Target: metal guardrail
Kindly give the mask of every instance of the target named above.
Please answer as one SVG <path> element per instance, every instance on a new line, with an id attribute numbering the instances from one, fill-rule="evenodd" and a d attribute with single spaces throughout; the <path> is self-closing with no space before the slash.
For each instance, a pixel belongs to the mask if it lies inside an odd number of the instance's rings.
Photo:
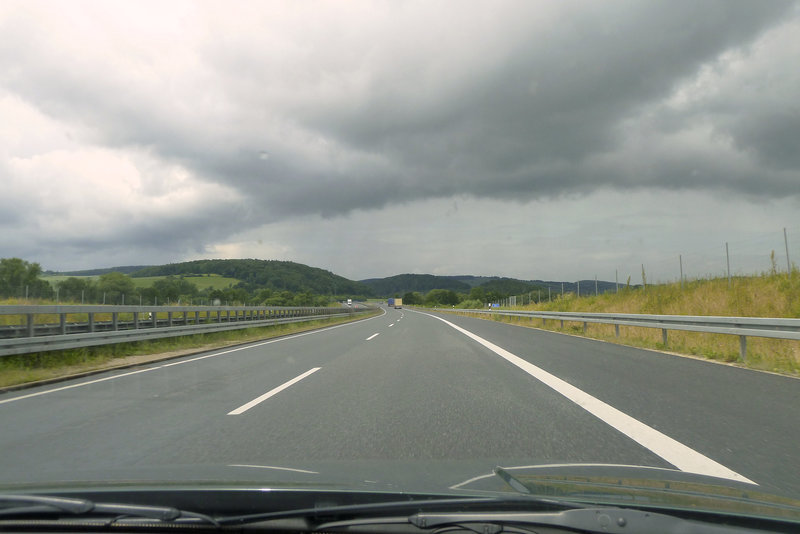
<path id="1" fill-rule="evenodd" d="M 452 309 L 445 311 L 466 313 L 541 318 L 544 326 L 548 320 L 560 320 L 562 328 L 564 322 L 582 322 L 585 334 L 588 323 L 614 324 L 616 337 L 619 337 L 619 326 L 632 326 L 661 329 L 663 344 L 667 346 L 667 330 L 676 330 L 738 335 L 740 339 L 740 356 L 744 361 L 746 353 L 746 340 L 747 336 L 796 340 L 800 340 L 800 319 L 741 317 L 701 316 L 629 314 L 564 312 L 554 312 L 524 311 Z"/>
<path id="2" fill-rule="evenodd" d="M 39 306 L 0 306 L 0 316 L 19 316 L 23 319 L 17 324 L 0 326 L 0 356 L 48 351 L 189 335 L 313 320 L 338 315 L 346 315 L 366 312 L 370 309 L 314 307 L 226 307 L 196 306 L 153 306 L 43 305 Z M 111 320 L 96 321 L 98 315 L 105 316 Z M 129 316 L 130 320 L 120 321 L 120 315 Z M 46 316 L 45 322 L 41 321 L 41 316 Z"/>

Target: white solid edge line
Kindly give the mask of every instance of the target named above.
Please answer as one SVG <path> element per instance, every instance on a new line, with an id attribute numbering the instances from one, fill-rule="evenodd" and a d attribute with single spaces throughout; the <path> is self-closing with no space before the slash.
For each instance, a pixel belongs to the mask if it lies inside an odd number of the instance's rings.
<path id="1" fill-rule="evenodd" d="M 85 386 L 146 372 L 197 361 L 219 356 L 239 351 L 274 343 L 286 341 L 305 336 L 324 332 L 330 330 L 350 326 L 381 317 L 386 314 L 385 309 L 383 314 L 358 321 L 336 325 L 312 331 L 292 335 L 257 343 L 254 343 L 202 356 L 133 371 L 93 380 L 47 390 L 14 397 L 8 399 L 0 400 L 0 405 L 16 401 Z M 113 369 L 109 369 L 108 372 L 113 372 Z"/>
<path id="2" fill-rule="evenodd" d="M 557 377 L 502 348 L 442 318 L 422 312 L 418 312 L 442 321 L 505 359 L 598 418 L 662 458 L 682 471 L 711 476 L 757 485 L 756 483 L 630 416 Z"/>
<path id="3" fill-rule="evenodd" d="M 277 394 L 310 375 L 322 368 L 316 367 L 318 368 L 313 368 L 262 395 L 243 405 L 228 413 L 227 415 L 239 415 L 245 412 L 273 396 Z"/>
<path id="4" fill-rule="evenodd" d="M 367 341 L 371 340 L 381 334 L 377 333 L 376 333 L 371 336 L 367 338 L 366 337 L 366 342 Z"/>

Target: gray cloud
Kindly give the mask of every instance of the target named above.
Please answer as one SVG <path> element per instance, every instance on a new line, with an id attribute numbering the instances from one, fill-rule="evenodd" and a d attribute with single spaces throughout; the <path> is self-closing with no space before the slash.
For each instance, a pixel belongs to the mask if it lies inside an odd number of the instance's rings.
<path id="1" fill-rule="evenodd" d="M 340 216 L 357 210 L 458 195 L 523 202 L 614 189 L 723 190 L 747 197 L 777 198 L 798 195 L 800 111 L 796 102 L 800 80 L 792 67 L 800 55 L 800 11 L 795 2 L 720 2 L 552 2 L 422 3 L 294 6 L 290 4 L 174 4 L 163 14 L 154 3 L 122 15 L 103 3 L 52 4 L 27 2 L 0 7 L 0 90 L 42 115 L 54 133 L 69 132 L 72 144 L 52 141 L 34 150 L 0 149 L 0 167 L 41 216 L 60 208 L 59 197 L 19 185 L 23 176 L 48 176 L 51 182 L 92 174 L 95 184 L 99 175 L 76 164 L 66 179 L 53 170 L 62 160 L 52 154 L 87 146 L 117 154 L 112 172 L 131 172 L 126 187 L 100 186 L 152 206 L 143 212 L 118 201 L 126 222 L 110 224 L 89 239 L 57 234 L 42 244 L 61 243 L 75 251 L 114 247 L 120 241 L 157 255 L 197 253 L 237 231 L 305 215 Z M 12 229 L 16 217 L 7 211 L 0 224 Z M 20 123 L 15 127 L 23 137 L 35 135 Z M 88 219 L 76 212 L 75 225 Z"/>

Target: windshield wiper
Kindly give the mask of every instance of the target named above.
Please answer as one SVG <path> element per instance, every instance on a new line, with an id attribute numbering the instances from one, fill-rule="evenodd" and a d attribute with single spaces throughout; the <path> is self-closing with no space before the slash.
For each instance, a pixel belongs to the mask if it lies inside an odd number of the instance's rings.
<path id="1" fill-rule="evenodd" d="M 316 530 L 323 531 L 392 524 L 397 525 L 412 525 L 422 531 L 448 532 L 457 531 L 489 534 L 532 532 L 536 528 L 546 527 L 601 534 L 625 534 L 659 532 L 664 533 L 699 534 L 737 534 L 752 533 L 753 529 L 687 519 L 669 515 L 633 509 L 597 507 L 593 508 L 574 509 L 557 512 L 510 513 L 506 512 L 450 513 L 420 513 L 405 517 L 383 517 L 329 522 L 315 525 Z"/>
<path id="2" fill-rule="evenodd" d="M 0 494 L 0 519 L 11 517 L 17 518 L 24 517 L 40 517 L 44 515 L 66 515 L 80 517 L 94 517 L 109 516 L 107 523 L 114 523 L 128 518 L 151 519 L 163 522 L 175 522 L 182 519 L 195 521 L 199 520 L 220 527 L 219 523 L 211 517 L 204 514 L 182 510 L 173 507 L 151 506 L 113 503 L 98 503 L 85 499 L 69 498 L 50 496 Z"/>
<path id="3" fill-rule="evenodd" d="M 408 514 L 433 509 L 439 512 L 448 508 L 462 510 L 466 507 L 479 507 L 483 509 L 496 510 L 504 507 L 516 510 L 561 510 L 586 507 L 582 504 L 527 496 L 475 497 L 440 498 L 393 501 L 363 504 L 341 505 L 261 513 L 239 516 L 216 518 L 221 525 L 252 525 L 256 523 L 285 519 L 302 519 L 319 524 L 329 524 L 335 521 L 344 521 L 353 526 L 359 521 L 369 524 L 408 523 Z"/>

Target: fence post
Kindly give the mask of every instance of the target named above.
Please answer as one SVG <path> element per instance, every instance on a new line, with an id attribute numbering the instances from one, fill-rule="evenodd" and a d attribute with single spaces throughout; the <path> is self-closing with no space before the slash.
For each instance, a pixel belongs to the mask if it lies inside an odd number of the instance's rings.
<path id="1" fill-rule="evenodd" d="M 680 288 L 682 291 L 683 287 L 683 278 L 682 259 L 682 255 L 679 255 L 680 275 Z"/>
<path id="2" fill-rule="evenodd" d="M 790 260 L 789 256 L 788 241 L 786 228 L 784 227 L 783 231 L 784 235 L 785 246 L 787 262 L 787 272 L 789 276 L 790 278 L 791 276 L 791 272 L 792 272 Z"/>
<path id="3" fill-rule="evenodd" d="M 729 251 L 728 242 L 725 243 L 726 251 L 727 272 L 728 284 L 729 289 L 731 286 L 730 263 L 729 258 Z"/>

